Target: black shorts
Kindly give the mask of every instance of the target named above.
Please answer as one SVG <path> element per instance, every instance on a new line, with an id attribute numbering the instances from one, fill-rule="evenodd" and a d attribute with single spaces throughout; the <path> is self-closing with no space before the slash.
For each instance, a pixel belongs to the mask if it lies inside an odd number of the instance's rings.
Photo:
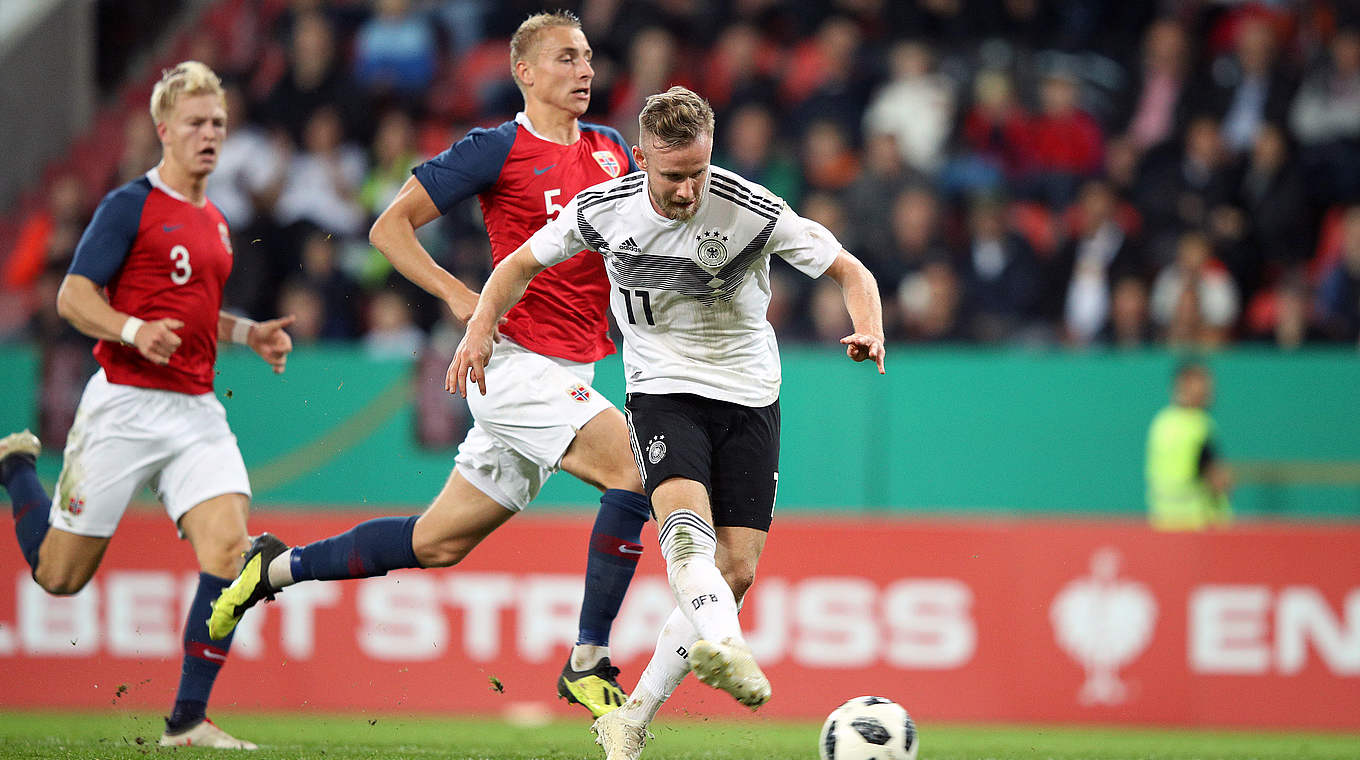
<path id="1" fill-rule="evenodd" d="M 635 455 L 648 497 L 664 481 L 675 476 L 701 482 L 708 489 L 715 526 L 749 527 L 767 532 L 771 524 L 777 487 L 780 432 L 780 415 L 778 401 L 766 407 L 750 407 L 688 394 L 655 394 L 631 393 L 625 405 Z"/>

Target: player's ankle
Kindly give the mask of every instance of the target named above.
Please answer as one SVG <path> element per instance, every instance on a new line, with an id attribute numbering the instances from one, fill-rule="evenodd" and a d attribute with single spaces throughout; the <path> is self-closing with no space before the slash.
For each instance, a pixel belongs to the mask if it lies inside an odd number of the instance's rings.
<path id="1" fill-rule="evenodd" d="M 609 646 L 605 645 L 582 644 L 578 643 L 572 649 L 570 660 L 570 667 L 577 672 L 593 669 L 599 662 L 610 654 Z"/>

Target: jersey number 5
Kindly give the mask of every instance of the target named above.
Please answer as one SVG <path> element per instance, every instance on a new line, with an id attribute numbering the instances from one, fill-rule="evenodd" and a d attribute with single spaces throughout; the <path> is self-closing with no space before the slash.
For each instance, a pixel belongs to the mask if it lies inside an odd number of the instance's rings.
<path id="1" fill-rule="evenodd" d="M 192 276 L 192 268 L 189 261 L 189 253 L 185 245 L 175 245 L 169 253 L 175 269 L 170 274 L 171 281 L 177 285 L 185 285 Z"/>
<path id="2" fill-rule="evenodd" d="M 633 297 L 638 300 L 642 309 L 646 324 L 654 326 L 655 324 L 650 303 L 650 296 L 648 290 L 639 290 L 633 291 L 620 287 L 618 292 L 622 293 L 629 323 L 638 324 L 632 303 Z"/>
<path id="3" fill-rule="evenodd" d="M 555 202 L 554 198 L 561 195 L 562 190 L 559 188 L 544 191 L 545 208 L 547 216 L 550 220 L 555 219 L 558 213 L 563 210 L 564 206 Z"/>

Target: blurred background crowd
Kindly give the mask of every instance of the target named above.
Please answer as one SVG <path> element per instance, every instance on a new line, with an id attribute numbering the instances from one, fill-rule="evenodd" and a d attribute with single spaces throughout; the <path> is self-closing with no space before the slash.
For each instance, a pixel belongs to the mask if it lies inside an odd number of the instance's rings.
<path id="1" fill-rule="evenodd" d="M 1128 348 L 1156 344 L 1202 349 L 1251 340 L 1288 350 L 1312 341 L 1356 344 L 1360 334 L 1360 6 L 1343 0 L 1253 3 L 1093 0 L 590 0 L 561 4 L 578 12 L 595 53 L 590 121 L 616 126 L 633 141 L 641 98 L 676 83 L 707 96 L 719 114 L 714 162 L 758 182 L 834 232 L 879 277 L 890 341 Z M 487 0 L 293 0 L 222 0 L 195 7 L 192 23 L 121 29 L 101 1 L 100 82 L 121 126 L 47 174 L 38 202 L 16 211 L 0 267 L 7 303 L 22 305 L 22 317 L 3 320 L 0 336 L 56 341 L 70 334 L 53 311 L 55 289 L 99 197 L 155 165 L 160 151 L 145 105 L 157 72 L 131 58 L 149 36 L 215 68 L 227 83 L 230 131 L 207 193 L 233 224 L 236 267 L 227 291 L 228 307 L 257 318 L 296 313 L 295 341 L 359 341 L 376 356 L 412 356 L 434 335 L 457 334 L 441 306 L 407 284 L 367 242 L 367 229 L 418 163 L 474 128 L 511 118 L 523 104 L 509 74 L 507 35 L 541 4 Z M 850 329 L 834 284 L 808 280 L 777 261 L 770 319 L 784 342 L 836 340 Z M 489 272 L 489 251 L 475 198 L 420 231 L 423 242 L 443 266 L 476 286 Z"/>

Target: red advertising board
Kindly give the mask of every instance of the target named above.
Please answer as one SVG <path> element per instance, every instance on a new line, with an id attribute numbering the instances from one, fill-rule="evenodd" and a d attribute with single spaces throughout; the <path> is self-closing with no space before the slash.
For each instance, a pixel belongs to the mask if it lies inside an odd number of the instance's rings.
<path id="1" fill-rule="evenodd" d="M 780 518 L 743 612 L 743 627 L 775 690 L 762 715 L 819 719 L 845 698 L 862 694 L 892 696 L 924 720 L 1037 721 L 1360 729 L 1360 527 L 1248 526 L 1211 534 L 1158 534 L 1138 524 L 1079 521 L 857 521 Z M 496 714 L 513 709 L 568 710 L 555 699 L 554 682 L 576 629 L 589 521 L 582 517 L 538 517 L 530 514 L 512 520 L 455 569 L 402 572 L 363 581 L 299 584 L 246 616 L 214 693 L 214 704 L 239 707 Z M 190 552 L 161 514 L 133 511 L 125 519 L 93 583 L 75 598 L 49 597 L 33 584 L 12 545 L 0 554 L 0 706 L 95 707 L 112 703 L 166 710 L 178 679 L 181 620 L 196 580 Z M 639 572 L 614 629 L 612 649 L 630 687 L 653 650 L 656 632 L 673 605 L 651 526 Z M 294 544 L 347 530 L 362 514 L 256 514 L 251 529 L 272 531 Z M 736 717 L 743 709 L 690 678 L 667 709 Z"/>

